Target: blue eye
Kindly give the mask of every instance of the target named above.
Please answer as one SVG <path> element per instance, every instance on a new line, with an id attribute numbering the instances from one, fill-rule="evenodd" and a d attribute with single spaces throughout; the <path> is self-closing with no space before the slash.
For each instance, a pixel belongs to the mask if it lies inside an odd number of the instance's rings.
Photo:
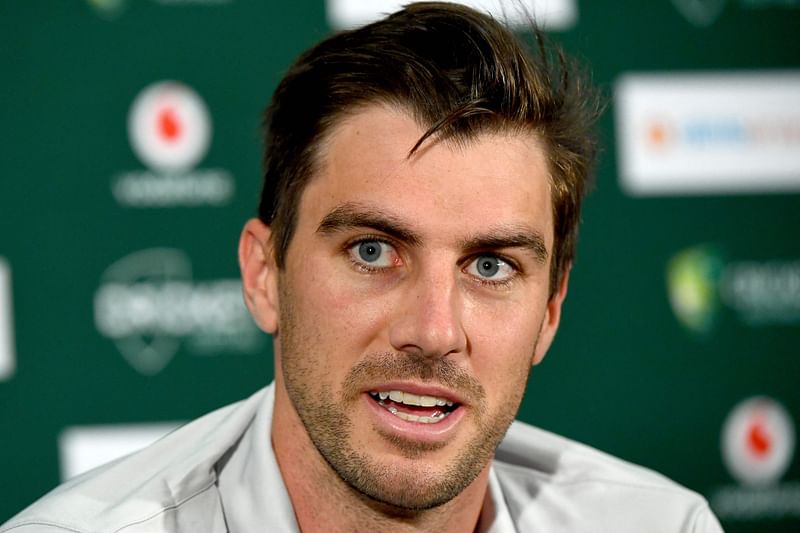
<path id="1" fill-rule="evenodd" d="M 396 266 L 398 259 L 396 252 L 391 244 L 379 240 L 372 239 L 361 241 L 353 244 L 347 249 L 352 261 L 364 267 L 375 268 L 386 268 Z"/>
<path id="2" fill-rule="evenodd" d="M 380 258 L 382 251 L 382 244 L 376 241 L 366 241 L 368 242 L 363 242 L 358 245 L 358 253 L 360 258 L 364 261 L 370 263 L 374 263 Z"/>
<path id="3" fill-rule="evenodd" d="M 479 275 L 483 277 L 492 277 L 499 273 L 501 261 L 494 257 L 482 256 L 476 259 L 476 269 Z"/>
<path id="4" fill-rule="evenodd" d="M 482 280 L 490 281 L 503 282 L 511 280 L 517 272 L 515 268 L 499 257 L 492 255 L 481 255 L 472 260 L 466 269 L 468 273 Z"/>

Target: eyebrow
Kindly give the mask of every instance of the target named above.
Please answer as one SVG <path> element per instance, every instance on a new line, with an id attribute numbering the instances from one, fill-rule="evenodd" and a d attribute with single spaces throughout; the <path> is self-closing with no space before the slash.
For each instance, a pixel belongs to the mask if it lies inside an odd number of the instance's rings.
<path id="1" fill-rule="evenodd" d="M 544 236 L 539 232 L 526 227 L 512 226 L 491 227 L 486 233 L 463 240 L 459 245 L 466 250 L 490 250 L 506 248 L 520 248 L 528 250 L 533 253 L 535 260 L 541 264 L 545 264 L 548 257 L 548 251 L 545 244 Z"/>
<path id="2" fill-rule="evenodd" d="M 318 226 L 317 233 L 330 234 L 349 229 L 364 227 L 372 228 L 414 246 L 422 245 L 422 237 L 410 228 L 399 218 L 366 205 L 354 202 L 347 202 L 336 207 L 326 215 Z M 523 248 L 532 252 L 537 262 L 543 264 L 547 262 L 548 254 L 543 234 L 526 226 L 508 225 L 487 228 L 486 232 L 472 237 L 468 237 L 459 242 L 460 249 L 474 251 L 507 248 Z"/>
<path id="3" fill-rule="evenodd" d="M 399 219 L 390 214 L 376 210 L 365 205 L 352 202 L 348 202 L 340 205 L 335 208 L 324 217 L 317 230 L 317 233 L 328 234 L 359 227 L 367 227 L 375 229 L 413 246 L 419 246 L 422 242 L 422 238 Z"/>

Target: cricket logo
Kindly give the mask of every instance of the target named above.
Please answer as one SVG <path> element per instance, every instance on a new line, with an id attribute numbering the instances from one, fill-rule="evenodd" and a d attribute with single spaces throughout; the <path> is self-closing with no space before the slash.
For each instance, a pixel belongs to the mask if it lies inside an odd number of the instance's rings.
<path id="1" fill-rule="evenodd" d="M 710 26 L 716 21 L 721 14 L 725 6 L 726 0 L 672 0 L 672 3 L 685 19 L 695 26 L 702 28 Z"/>

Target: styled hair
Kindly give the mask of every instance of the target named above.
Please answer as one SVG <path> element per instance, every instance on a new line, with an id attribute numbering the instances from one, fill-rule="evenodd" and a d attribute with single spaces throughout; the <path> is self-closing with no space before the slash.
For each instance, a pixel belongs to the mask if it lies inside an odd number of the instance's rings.
<path id="1" fill-rule="evenodd" d="M 265 156 L 264 161 L 264 182 L 258 217 L 272 228 L 277 267 L 283 268 L 286 253 L 297 223 L 297 212 L 301 194 L 318 169 L 322 142 L 337 122 L 367 105 L 381 103 L 407 110 L 425 132 L 408 155 L 413 153 L 426 139 L 466 142 L 483 133 L 511 132 L 532 133 L 543 143 L 551 181 L 554 233 L 550 278 L 551 297 L 574 259 L 581 205 L 594 164 L 596 149 L 593 127 L 600 108 L 596 94 L 584 81 L 559 48 L 551 46 L 533 22 L 531 28 L 536 44 L 531 52 L 508 28 L 488 15 L 455 3 L 414 3 L 388 17 L 357 29 L 336 33 L 301 55 L 280 82 L 264 115 Z"/>

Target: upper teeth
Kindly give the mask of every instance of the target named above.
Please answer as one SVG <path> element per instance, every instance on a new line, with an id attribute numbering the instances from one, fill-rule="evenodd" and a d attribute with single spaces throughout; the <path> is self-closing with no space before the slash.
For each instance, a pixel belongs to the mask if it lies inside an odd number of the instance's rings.
<path id="1" fill-rule="evenodd" d="M 453 406 L 453 402 L 443 398 L 424 395 L 419 395 L 407 392 L 395 390 L 389 391 L 373 391 L 371 394 L 380 398 L 380 400 L 385 400 L 388 398 L 397 403 L 402 403 L 408 405 L 427 407 L 440 406 Z"/>

